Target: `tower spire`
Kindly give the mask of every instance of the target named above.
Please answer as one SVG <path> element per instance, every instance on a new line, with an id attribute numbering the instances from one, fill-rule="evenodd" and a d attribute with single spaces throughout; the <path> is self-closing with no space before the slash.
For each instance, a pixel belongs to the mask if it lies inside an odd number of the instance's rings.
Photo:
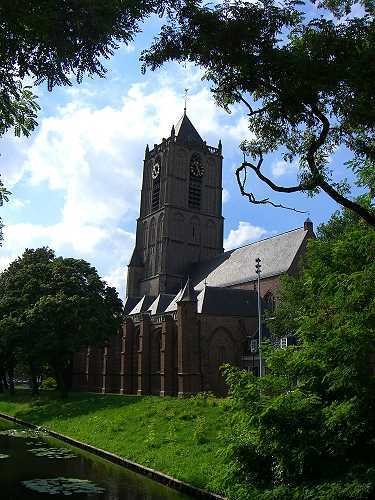
<path id="1" fill-rule="evenodd" d="M 187 88 L 185 88 L 184 107 L 184 115 L 186 115 L 187 109 L 187 105 L 188 93 L 189 89 Z"/>

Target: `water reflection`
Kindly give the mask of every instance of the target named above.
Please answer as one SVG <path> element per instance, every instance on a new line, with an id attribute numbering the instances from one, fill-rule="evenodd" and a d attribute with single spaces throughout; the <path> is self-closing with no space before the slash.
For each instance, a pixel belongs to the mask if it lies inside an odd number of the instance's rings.
<path id="1" fill-rule="evenodd" d="M 187 500 L 193 497 L 182 494 L 142 476 L 80 450 L 64 444 L 52 438 L 29 437 L 25 434 L 18 437 L 12 435 L 0 434 L 0 454 L 9 456 L 0 459 L 0 498 L 4 500 L 37 499 L 46 498 L 55 499 L 68 497 L 62 494 L 52 494 L 37 492 L 27 488 L 22 482 L 36 479 L 59 478 L 72 478 L 88 480 L 104 490 L 103 494 L 92 491 L 88 493 L 73 493 L 73 486 L 68 494 L 70 499 L 75 500 L 89 499 L 94 500 Z M 70 458 L 61 458 L 65 453 L 58 454 L 52 459 L 53 453 L 36 454 L 29 451 L 37 447 L 66 449 Z M 0 431 L 16 428 L 13 424 L 0 420 Z"/>

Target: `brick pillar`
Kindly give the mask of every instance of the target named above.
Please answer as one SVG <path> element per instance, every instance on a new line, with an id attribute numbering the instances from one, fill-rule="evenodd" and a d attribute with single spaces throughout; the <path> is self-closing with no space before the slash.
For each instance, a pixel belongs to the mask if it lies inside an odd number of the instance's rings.
<path id="1" fill-rule="evenodd" d="M 126 318 L 123 327 L 121 354 L 120 388 L 120 394 L 131 394 L 135 392 L 135 390 L 133 382 L 134 378 L 133 369 L 133 357 L 135 336 L 134 327 L 134 323 L 130 318 Z"/>
<path id="2" fill-rule="evenodd" d="M 150 340 L 151 324 L 150 319 L 148 315 L 142 315 L 142 318 L 140 324 L 139 342 L 138 357 L 138 387 L 137 394 L 140 395 L 150 394 L 150 379 L 151 375 L 150 370 Z"/>
<path id="3" fill-rule="evenodd" d="M 175 333 L 174 328 L 175 322 L 170 316 L 166 316 L 162 324 L 161 350 L 160 354 L 161 358 L 160 363 L 160 396 L 163 396 L 175 394 L 176 390 L 175 383 L 176 376 L 175 357 Z"/>
<path id="4" fill-rule="evenodd" d="M 197 314 L 197 306 L 196 302 L 182 301 L 177 304 L 177 331 L 178 353 L 178 396 L 182 396 L 192 394 L 196 394 L 202 390 L 201 383 L 200 356 L 199 333 L 199 328 Z"/>
<path id="5" fill-rule="evenodd" d="M 107 392 L 109 388 L 109 378 L 108 374 L 109 358 L 110 355 L 109 350 L 109 342 L 106 342 L 103 353 L 103 359 L 102 380 L 102 384 L 101 391 L 103 394 Z"/>

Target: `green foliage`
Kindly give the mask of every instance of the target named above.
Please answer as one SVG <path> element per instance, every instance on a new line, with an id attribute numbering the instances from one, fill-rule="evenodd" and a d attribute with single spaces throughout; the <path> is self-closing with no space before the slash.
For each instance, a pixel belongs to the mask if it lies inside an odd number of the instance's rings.
<path id="1" fill-rule="evenodd" d="M 104 77 L 106 72 L 102 61 L 111 57 L 116 49 L 122 44 L 128 45 L 139 30 L 139 23 L 152 13 L 163 14 L 163 4 L 171 3 L 158 0 L 107 0 L 103 3 L 89 0 L 32 0 L 3 0 L 0 5 L 0 137 L 9 130 L 13 130 L 16 136 L 28 136 L 37 125 L 37 114 L 40 107 L 30 85 L 24 85 L 27 78 L 35 86 L 47 81 L 48 91 L 59 85 L 72 85 L 72 78 L 81 83 L 84 75 Z M 0 218 L 0 245 L 2 238 L 2 224 Z M 0 184 L 0 207 L 2 198 Z"/>
<path id="2" fill-rule="evenodd" d="M 19 390 L 13 398 L 6 394 L 0 396 L 0 411 L 13 415 L 42 427 L 50 429 L 129 459 L 205 489 L 222 491 L 222 479 L 225 466 L 224 459 L 218 452 L 221 446 L 220 433 L 226 429 L 227 423 L 223 400 L 217 399 L 216 404 L 208 405 L 205 401 L 192 398 L 121 396 L 78 393 L 72 393 L 68 399 L 61 399 L 52 391 L 43 392 L 38 398 L 32 398 L 28 392 Z M 206 442 L 199 445 L 193 437 L 198 418 L 204 419 Z M 191 415 L 188 420 L 185 415 Z"/>
<path id="3" fill-rule="evenodd" d="M 205 434 L 206 428 L 206 423 L 204 417 L 200 416 L 196 419 L 196 423 L 194 431 L 194 439 L 195 441 L 198 445 L 203 444 L 208 441 L 207 440 L 206 433 Z"/>
<path id="4" fill-rule="evenodd" d="M 272 332 L 278 336 L 294 333 L 299 341 L 297 345 L 282 349 L 266 346 L 267 375 L 260 379 L 238 369 L 225 367 L 232 403 L 232 424 L 227 439 L 226 456 L 230 464 L 226 478 L 227 489 L 233 498 L 371 498 L 375 493 L 375 470 L 374 466 L 375 440 L 375 387 L 373 358 L 375 351 L 375 232 L 348 212 L 333 215 L 331 221 L 319 228 L 319 237 L 309 243 L 305 264 L 299 276 L 284 278 L 280 292 L 280 300 L 272 326 Z"/>
<path id="5" fill-rule="evenodd" d="M 57 388 L 57 383 L 54 377 L 48 377 L 44 379 L 40 387 L 40 389 L 45 390 L 53 390 Z"/>
<path id="6" fill-rule="evenodd" d="M 244 104 L 250 132 L 254 139 L 243 141 L 241 147 L 246 159 L 236 175 L 242 192 L 252 203 L 271 203 L 269 199 L 257 200 L 253 193 L 246 192 L 246 172 L 249 171 L 275 191 L 287 193 L 302 191 L 312 195 L 322 190 L 340 204 L 354 211 L 375 227 L 375 216 L 373 210 L 349 198 L 342 188 L 345 184 L 337 182 L 330 166 L 330 157 L 340 145 L 350 151 L 352 160 L 349 164 L 364 190 L 370 190 L 373 177 L 369 172 L 374 169 L 374 129 L 375 121 L 374 92 L 375 68 L 372 59 L 375 48 L 373 0 L 363 2 L 367 14 L 341 18 L 354 3 L 350 0 L 329 0 L 321 2 L 318 8 L 329 8 L 336 18 L 324 11 L 317 10 L 315 19 L 303 2 L 293 0 L 281 3 L 277 1 L 251 2 L 240 0 L 210 3 L 191 0 L 182 3 L 177 11 L 162 28 L 158 38 L 141 56 L 145 66 L 154 70 L 170 60 L 181 62 L 190 61 L 205 69 L 205 78 L 212 83 L 212 92 L 218 104 L 229 111 L 231 103 Z M 266 176 L 261 169 L 264 156 L 281 149 L 285 161 L 298 163 L 298 182 L 293 186 L 279 186 Z"/>
<path id="7" fill-rule="evenodd" d="M 0 274 L 0 358 L 13 360 L 19 359 L 33 367 L 47 364 L 55 373 L 59 389 L 65 390 L 64 371 L 69 368 L 73 355 L 84 345 L 102 343 L 109 337 L 117 332 L 122 320 L 122 304 L 114 288 L 109 287 L 99 277 L 96 270 L 85 261 L 69 258 L 55 257 L 54 252 L 46 247 L 33 250 L 27 249 L 22 256 L 11 263 L 7 269 Z"/>

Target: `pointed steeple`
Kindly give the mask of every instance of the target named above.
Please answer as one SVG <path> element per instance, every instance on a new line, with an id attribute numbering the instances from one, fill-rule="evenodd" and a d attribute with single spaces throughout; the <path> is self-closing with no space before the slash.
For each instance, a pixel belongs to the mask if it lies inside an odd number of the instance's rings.
<path id="1" fill-rule="evenodd" d="M 170 134 L 173 139 L 175 136 L 175 129 L 174 125 L 172 125 L 171 134 Z"/>
<path id="2" fill-rule="evenodd" d="M 182 291 L 181 295 L 179 299 L 179 302 L 196 302 L 197 300 L 196 294 L 189 277 Z"/>
<path id="3" fill-rule="evenodd" d="M 222 144 L 221 139 L 220 140 L 219 138 L 218 149 L 221 154 L 222 150 Z"/>
<path id="4" fill-rule="evenodd" d="M 149 154 L 149 146 L 147 143 L 145 151 L 145 158 L 147 158 Z"/>
<path id="5" fill-rule="evenodd" d="M 184 114 L 177 123 L 175 131 L 177 140 L 184 143 L 198 143 L 203 144 L 203 141 L 199 134 L 195 128 L 186 114 Z"/>

